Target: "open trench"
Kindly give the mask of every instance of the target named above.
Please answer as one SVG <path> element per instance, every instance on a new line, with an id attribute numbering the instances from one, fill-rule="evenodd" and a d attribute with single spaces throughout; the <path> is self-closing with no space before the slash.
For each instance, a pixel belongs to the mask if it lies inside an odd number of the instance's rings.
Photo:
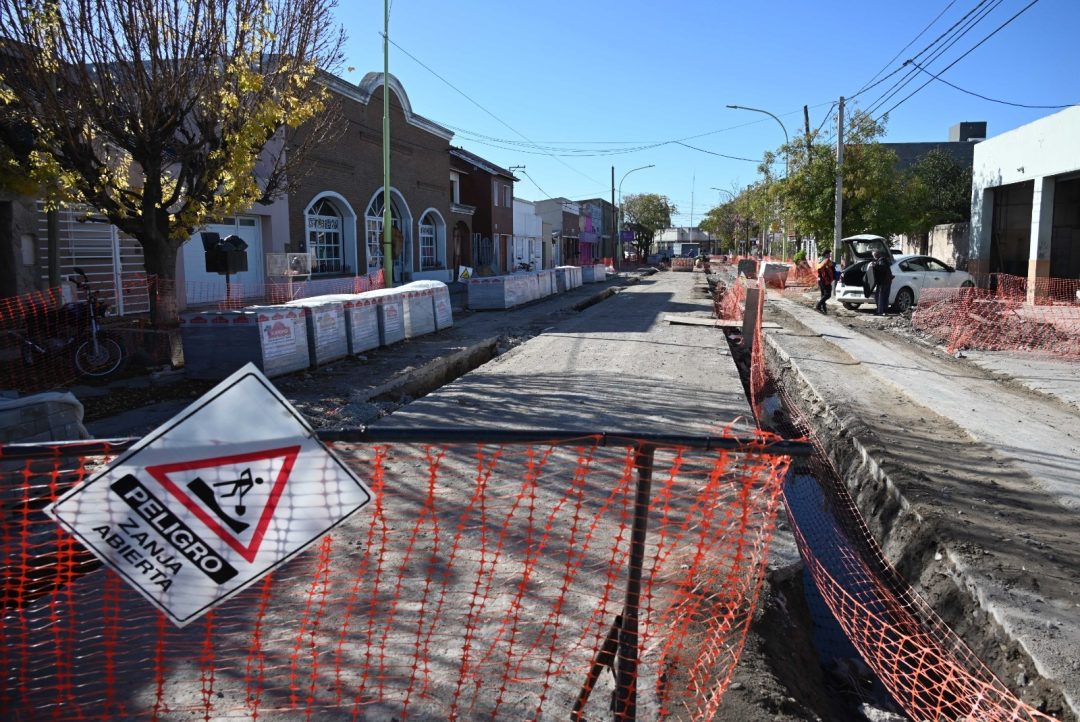
<path id="1" fill-rule="evenodd" d="M 775 710 L 778 714 L 767 719 L 864 720 L 879 722 L 908 719 L 891 698 L 887 689 L 863 660 L 834 617 L 802 562 L 794 562 L 773 569 L 766 581 L 762 607 L 750 633 L 741 665 L 755 667 L 748 676 L 765 679 L 788 692 L 788 707 Z M 785 484 L 784 505 L 785 519 L 778 523 L 778 534 L 789 536 L 792 524 L 804 530 L 812 517 L 828 506 L 822 496 L 822 468 L 830 463 L 819 452 L 813 460 L 795 460 Z M 762 428 L 787 438 L 803 438 L 805 434 L 795 421 L 799 410 L 791 408 L 793 402 L 767 370 L 765 386 L 759 406 L 762 418 L 757 419 Z M 750 347 L 739 331 L 728 329 L 724 334 L 750 400 Z M 733 685 L 724 701 L 734 715 L 723 713 L 724 719 L 739 719 L 738 715 L 746 712 L 737 701 L 743 688 Z M 818 554 L 829 554 L 828 545 L 836 540 L 803 533 Z M 758 690 L 749 694 L 763 700 L 769 699 Z M 763 659 L 755 658 L 758 647 L 766 652 Z M 799 661 L 795 665 L 785 662 L 785 657 Z M 767 703 L 761 712 L 774 712 Z"/>
<path id="2" fill-rule="evenodd" d="M 935 543 L 933 529 L 907 510 L 905 501 L 883 477 L 872 455 L 863 448 L 857 435 L 836 416 L 832 400 L 822 399 L 776 348 L 765 341 L 766 383 L 759 405 L 761 427 L 789 438 L 809 436 L 818 450 L 815 457 L 796 466 L 785 485 L 786 510 L 805 538 L 813 556 L 831 571 L 839 584 L 853 589 L 866 583 L 865 577 L 844 579 L 844 565 L 834 561 L 841 554 L 859 553 L 887 589 L 902 597 L 917 588 L 918 604 L 933 611 L 915 616 L 936 642 L 979 680 L 996 678 L 1021 688 L 1029 711 L 1004 712 L 1015 700 L 1000 683 L 984 686 L 992 702 L 966 715 L 956 713 L 971 701 L 971 693 L 950 696 L 949 685 L 916 678 L 913 687 L 926 696 L 940 695 L 941 719 L 986 719 L 996 713 L 1003 719 L 1034 719 L 1032 708 L 1062 720 L 1074 720 L 1059 690 L 1043 677 L 1025 652 L 977 602 L 958 577 L 942 572 L 942 553 Z M 847 700 L 848 709 L 833 719 L 907 719 L 839 627 L 808 574 L 804 570 L 803 601 L 813 633 L 812 638 L 825 685 L 842 687 L 839 701 Z M 749 398 L 749 350 L 738 332 L 727 332 Z M 790 573 L 768 580 L 775 592 L 793 596 L 801 591 L 789 584 Z M 895 626 L 883 624 L 862 631 L 864 640 L 899 634 Z M 869 618 L 890 620 L 890 612 L 880 610 Z M 775 627 L 762 625 L 762 635 L 776 634 Z M 794 691 L 800 688 L 789 680 L 780 680 Z"/>

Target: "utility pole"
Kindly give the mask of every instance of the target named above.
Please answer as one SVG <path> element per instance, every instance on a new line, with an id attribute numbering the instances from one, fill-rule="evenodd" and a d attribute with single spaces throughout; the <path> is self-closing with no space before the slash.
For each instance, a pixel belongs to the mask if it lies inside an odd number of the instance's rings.
<path id="1" fill-rule="evenodd" d="M 812 150 L 812 141 L 809 121 L 808 106 L 804 104 L 804 116 L 805 138 L 808 156 L 807 157 L 807 164 L 809 164 Z"/>
<path id="2" fill-rule="evenodd" d="M 617 226 L 617 209 L 615 205 L 615 169 L 613 165 L 611 168 L 611 202 L 612 210 L 611 217 L 612 239 L 612 246 L 614 254 L 613 265 L 616 271 L 621 271 L 622 261 L 621 231 Z"/>
<path id="3" fill-rule="evenodd" d="M 833 253 L 835 258 L 839 256 L 842 233 L 842 215 L 843 203 L 842 199 L 843 185 L 844 139 L 844 97 L 840 96 L 838 106 L 837 127 L 836 168 Z"/>
<path id="4" fill-rule="evenodd" d="M 692 177 L 691 207 L 690 214 L 690 228 L 693 229 L 694 205 L 694 197 L 696 182 L 696 171 Z"/>
<path id="5" fill-rule="evenodd" d="M 388 38 L 389 16 L 389 0 L 384 0 L 384 72 L 383 95 L 383 162 L 384 166 L 383 181 L 383 259 L 384 281 L 386 289 L 393 287 L 392 226 L 390 183 L 390 103 Z"/>

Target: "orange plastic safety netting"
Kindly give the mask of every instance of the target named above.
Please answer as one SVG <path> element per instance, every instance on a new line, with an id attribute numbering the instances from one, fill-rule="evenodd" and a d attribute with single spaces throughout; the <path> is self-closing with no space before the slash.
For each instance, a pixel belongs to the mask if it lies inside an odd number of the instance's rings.
<path id="1" fill-rule="evenodd" d="M 222 310 L 236 309 L 251 305 L 269 305 L 322 295 L 353 294 L 385 287 L 383 269 L 371 274 L 329 279 L 311 279 L 301 278 L 292 282 L 282 281 L 259 281 L 255 283 L 215 281 L 189 281 L 182 285 L 186 306 L 197 308 L 210 308 Z M 156 293 L 168 293 L 175 285 L 163 279 L 156 279 L 155 287 Z"/>
<path id="2" fill-rule="evenodd" d="M 4 477 L 2 691 L 8 719 L 282 719 L 315 718 L 406 719 L 612 719 L 611 697 L 635 690 L 637 710 L 695 720 L 710 719 L 733 672 L 759 592 L 783 477 L 790 458 L 768 451 L 762 434 L 733 451 L 658 448 L 650 461 L 637 447 L 601 446 L 598 436 L 558 445 L 339 445 L 336 452 L 370 487 L 374 500 L 298 556 L 183 629 L 177 629 L 112 571 L 105 568 L 41 511 L 49 501 L 102 466 L 105 457 L 81 458 L 58 448 L 30 461 L 0 456 Z M 634 541 L 635 501 L 643 468 L 651 470 L 646 537 L 636 542 L 643 553 L 639 602 L 628 608 L 627 578 Z M 122 529 L 107 529 L 109 534 L 167 574 L 164 552 Z M 636 668 L 620 664 L 630 624 L 612 630 L 617 617 L 637 613 Z M 331 502 L 328 496 L 307 500 L 313 510 Z M 294 508 L 295 523 L 303 524 L 309 510 Z M 620 694 L 613 665 L 626 683 Z"/>
<path id="3" fill-rule="evenodd" d="M 713 294 L 714 315 L 719 319 L 728 320 L 741 320 L 743 316 L 746 297 L 746 289 L 748 281 L 737 278 L 727 283 L 720 281 L 716 285 Z"/>
<path id="4" fill-rule="evenodd" d="M 1005 686 L 888 561 L 865 522 L 844 481 L 838 475 L 825 450 L 787 391 L 766 379 L 762 385 L 750 384 L 755 397 L 752 405 L 760 420 L 763 407 L 775 408 L 778 398 L 791 415 L 782 434 L 810 439 L 816 449 L 813 457 L 798 460 L 784 484 L 785 507 L 805 566 L 823 600 L 849 640 L 890 693 L 894 702 L 914 720 L 1049 721 L 1054 720 L 1021 700 Z M 778 417 L 771 414 L 769 426 L 775 429 Z M 768 401 L 763 394 L 776 394 Z"/>
<path id="5" fill-rule="evenodd" d="M 61 310 L 64 303 L 59 288 L 0 299 L 0 358 L 4 359 L 0 367 L 0 384 L 7 388 L 32 391 L 47 387 L 53 383 L 74 377 L 74 368 L 68 355 L 49 352 L 51 347 L 45 344 L 45 339 L 62 338 L 67 335 L 67 317 Z"/>
<path id="6" fill-rule="evenodd" d="M 1022 351 L 1077 358 L 1080 354 L 1080 281 L 1069 279 L 1042 279 L 1030 290 L 1026 279 L 998 274 L 992 278 L 993 289 L 973 288 L 951 289 L 924 289 L 912 318 L 913 327 L 935 338 L 952 352 L 962 349 L 997 351 Z"/>
<path id="7" fill-rule="evenodd" d="M 74 361 L 75 348 L 89 332 L 89 312 L 81 300 L 65 304 L 59 288 L 0 299 L 0 387 L 26 393 L 61 387 L 80 380 Z M 273 304 L 322 294 L 355 293 L 384 288 L 383 271 L 366 276 L 287 283 L 260 283 L 256 284 L 192 282 L 183 285 L 178 296 L 175 282 L 153 276 L 126 280 L 123 290 L 125 294 L 151 299 L 160 307 L 163 297 L 174 296 L 190 308 L 228 309 L 260 304 Z M 150 322 L 147 311 L 151 303 L 127 306 L 142 309 L 139 315 L 120 318 L 111 315 L 116 309 L 110 305 L 108 315 L 98 319 L 102 331 L 123 347 L 124 356 L 149 365 L 171 363 L 169 329 Z M 115 300 L 110 289 L 101 299 L 107 302 Z"/>

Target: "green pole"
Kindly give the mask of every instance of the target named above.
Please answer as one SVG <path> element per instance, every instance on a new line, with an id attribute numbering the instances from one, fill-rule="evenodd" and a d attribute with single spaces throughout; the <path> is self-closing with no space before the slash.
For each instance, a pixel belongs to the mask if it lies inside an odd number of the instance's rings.
<path id="1" fill-rule="evenodd" d="M 392 226 L 390 183 L 390 105 L 388 36 L 389 20 L 389 0 L 384 0 L 384 71 L 383 100 L 383 162 L 384 166 L 383 183 L 384 206 L 383 217 L 383 266 L 386 288 L 393 287 Z"/>

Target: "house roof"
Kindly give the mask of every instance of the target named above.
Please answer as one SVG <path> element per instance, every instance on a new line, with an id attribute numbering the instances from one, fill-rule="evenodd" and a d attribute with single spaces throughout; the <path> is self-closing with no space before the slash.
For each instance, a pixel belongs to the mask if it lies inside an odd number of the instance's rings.
<path id="1" fill-rule="evenodd" d="M 452 146 L 449 151 L 451 156 L 463 160 L 472 165 L 493 175 L 499 175 L 516 181 L 520 180 L 510 171 L 500 167 L 483 158 L 460 147 Z"/>
<path id="2" fill-rule="evenodd" d="M 392 73 L 384 78 L 384 73 L 368 72 L 356 86 L 335 75 L 325 72 L 320 74 L 320 80 L 331 90 L 365 105 L 369 103 L 375 91 L 385 85 L 397 96 L 403 110 L 407 123 L 448 141 L 455 135 L 452 131 L 414 112 L 409 99 L 402 85 Z"/>

